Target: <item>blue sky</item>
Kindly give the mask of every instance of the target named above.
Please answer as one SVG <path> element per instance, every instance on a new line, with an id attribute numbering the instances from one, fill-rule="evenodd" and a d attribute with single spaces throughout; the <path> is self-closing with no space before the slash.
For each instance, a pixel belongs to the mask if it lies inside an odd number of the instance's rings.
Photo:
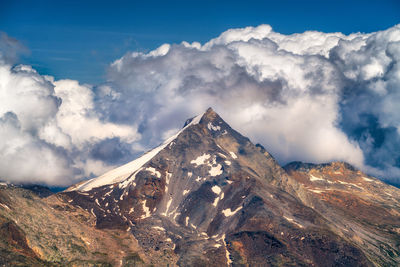
<path id="1" fill-rule="evenodd" d="M 149 51 L 164 43 L 179 43 L 183 41 L 198 41 L 203 43 L 228 29 L 269 23 L 275 31 L 285 34 L 314 30 L 326 32 L 342 32 L 346 34 L 353 32 L 371 32 L 388 28 L 400 22 L 400 1 L 394 0 L 345 1 L 341 0 L 315 1 L 257 1 L 251 0 L 243 1 L 89 1 L 16 1 L 0 0 L 0 30 L 22 42 L 30 50 L 20 59 L 25 63 L 30 64 L 42 74 L 51 74 L 57 79 L 66 78 L 75 79 L 85 83 L 97 84 L 104 81 L 108 64 L 129 51 Z"/>

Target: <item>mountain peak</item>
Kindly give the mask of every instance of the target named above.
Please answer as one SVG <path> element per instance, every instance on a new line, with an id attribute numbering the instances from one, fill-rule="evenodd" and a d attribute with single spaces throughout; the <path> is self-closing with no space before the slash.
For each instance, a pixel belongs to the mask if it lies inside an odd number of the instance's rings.
<path id="1" fill-rule="evenodd" d="M 380 206 L 370 202 L 371 196 L 382 196 L 382 187 L 393 199 L 397 193 L 376 180 L 357 171 L 353 171 L 344 163 L 317 164 L 292 163 L 286 173 L 261 145 L 254 145 L 250 140 L 234 130 L 210 107 L 206 112 L 187 121 L 183 129 L 156 148 L 137 159 L 59 195 L 69 205 L 80 207 L 95 218 L 95 226 L 100 229 L 120 229 L 132 233 L 143 248 L 158 259 L 163 255 L 169 257 L 168 262 L 172 259 L 166 252 L 179 257 L 172 265 L 185 266 L 230 266 L 233 262 L 253 266 L 268 266 L 280 262 L 289 265 L 308 265 L 323 266 L 330 265 L 369 266 L 367 257 L 362 252 L 359 245 L 351 242 L 355 230 L 360 237 L 371 229 L 357 227 L 346 229 L 348 225 L 355 225 L 347 219 L 359 216 L 361 223 L 363 219 L 374 220 L 381 211 Z M 389 210 L 384 217 L 388 218 L 385 224 L 398 229 L 398 215 Z M 387 255 L 396 253 L 391 242 L 387 247 Z M 325 209 L 327 203 L 333 207 L 329 214 Z M 343 211 L 350 213 L 351 217 L 342 216 Z M 376 236 L 381 236 L 382 231 L 377 231 Z M 381 253 L 372 251 L 373 256 Z M 392 201 L 387 204 L 395 207 Z"/>
<path id="2" fill-rule="evenodd" d="M 206 111 L 203 116 L 205 116 L 209 118 L 214 118 L 219 115 L 210 107 L 206 110 Z"/>
<path id="3" fill-rule="evenodd" d="M 218 114 L 210 107 L 206 111 L 203 115 L 200 121 L 201 125 L 203 123 L 223 124 L 226 124 Z"/>
<path id="4" fill-rule="evenodd" d="M 196 123 L 201 123 L 203 118 L 211 121 L 217 118 L 219 118 L 219 116 L 210 106 L 205 112 L 200 115 L 190 118 L 186 120 L 184 125 L 183 128 L 184 128 L 189 124 L 196 118 L 198 118 L 198 122 Z"/>
<path id="5" fill-rule="evenodd" d="M 204 113 L 187 120 L 184 125 L 184 126 L 178 133 L 164 141 L 161 145 L 147 152 L 140 157 L 124 165 L 110 171 L 100 176 L 87 181 L 82 182 L 70 187 L 65 191 L 72 191 L 76 190 L 83 191 L 88 191 L 94 188 L 106 185 L 108 185 L 120 182 L 127 178 L 141 168 L 161 151 L 169 145 L 181 134 L 188 129 L 195 125 L 200 124 L 208 128 L 209 132 L 213 132 L 213 136 L 221 134 L 228 134 L 227 128 L 231 129 L 210 106 Z"/>
<path id="6" fill-rule="evenodd" d="M 128 228 L 144 221 L 161 220 L 188 228 L 201 235 L 214 236 L 222 235 L 226 229 L 221 224 L 225 217 L 228 221 L 246 205 L 250 203 L 261 187 L 269 187 L 287 179 L 286 174 L 278 164 L 262 148 L 251 143 L 249 139 L 234 130 L 210 107 L 206 112 L 189 120 L 184 128 L 161 145 L 133 161 L 96 178 L 70 188 L 65 194 L 70 202 L 92 212 L 97 218 L 96 226 L 100 228 L 115 227 Z M 254 201 L 260 201 L 259 197 L 255 197 Z M 163 224 L 157 227 L 167 227 Z"/>

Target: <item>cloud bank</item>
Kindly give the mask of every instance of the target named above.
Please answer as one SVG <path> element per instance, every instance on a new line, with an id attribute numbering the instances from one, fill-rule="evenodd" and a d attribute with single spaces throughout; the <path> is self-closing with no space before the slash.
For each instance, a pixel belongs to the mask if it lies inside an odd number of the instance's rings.
<path id="1" fill-rule="evenodd" d="M 147 53 L 129 52 L 109 66 L 107 83 L 95 86 L 83 85 L 71 80 L 55 81 L 50 77 L 40 75 L 28 66 L 12 66 L 3 59 L 0 70 L 0 139 L 0 149 L 0 176 L 13 180 L 34 179 L 52 184 L 66 184 L 101 172 L 111 167 L 131 160 L 141 151 L 155 146 L 179 129 L 187 118 L 203 112 L 211 106 L 233 127 L 263 145 L 283 164 L 293 160 L 312 162 L 346 161 L 372 174 L 395 183 L 400 183 L 400 24 L 384 31 L 365 34 L 324 33 L 311 31 L 297 34 L 285 35 L 273 31 L 269 24 L 230 30 L 204 44 L 197 43 L 165 44 Z"/>
<path id="2" fill-rule="evenodd" d="M 163 134 L 179 127 L 179 123 L 187 117 L 201 112 L 210 105 L 234 127 L 255 141 L 263 144 L 282 164 L 294 160 L 321 162 L 336 160 L 347 161 L 371 173 L 392 180 L 400 177 L 400 69 L 400 26 L 398 25 L 384 31 L 366 34 L 358 33 L 347 35 L 340 33 L 326 33 L 311 31 L 297 34 L 285 35 L 273 31 L 269 24 L 230 30 L 202 45 L 198 43 L 165 44 L 150 53 L 128 53 L 110 66 L 109 79 L 115 93 L 121 96 L 104 105 L 102 113 L 116 121 L 136 123 L 143 134 L 142 144 L 154 144 L 163 138 Z M 114 107 L 122 107 L 126 111 L 122 114 Z"/>
<path id="3" fill-rule="evenodd" d="M 12 66 L 9 62 L 9 57 L 3 55 L 3 49 L 0 56 L 0 179 L 16 183 L 42 183 L 57 186 L 66 186 L 83 178 L 101 174 L 110 166 L 107 162 L 90 155 L 93 147 L 109 140 L 116 140 L 130 144 L 140 137 L 134 124 L 128 125 L 118 124 L 102 120 L 94 107 L 94 95 L 92 86 L 79 84 L 77 81 L 67 80 L 54 81 L 52 77 L 39 75 L 36 71 L 29 66 L 23 65 Z"/>

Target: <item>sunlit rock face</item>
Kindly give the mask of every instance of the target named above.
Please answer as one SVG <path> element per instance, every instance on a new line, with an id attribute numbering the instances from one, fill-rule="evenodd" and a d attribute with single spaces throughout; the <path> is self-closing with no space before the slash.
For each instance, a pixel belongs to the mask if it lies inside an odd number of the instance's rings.
<path id="1" fill-rule="evenodd" d="M 399 264 L 399 257 L 400 245 L 399 241 L 400 227 L 400 200 L 399 189 L 389 185 L 356 169 L 347 163 L 335 162 L 324 164 L 310 164 L 298 162 L 293 162 L 284 167 L 288 174 L 303 186 L 296 193 L 301 200 L 303 204 L 312 208 L 329 221 L 334 232 L 358 246 L 362 248 L 366 255 L 378 266 L 394 266 Z"/>

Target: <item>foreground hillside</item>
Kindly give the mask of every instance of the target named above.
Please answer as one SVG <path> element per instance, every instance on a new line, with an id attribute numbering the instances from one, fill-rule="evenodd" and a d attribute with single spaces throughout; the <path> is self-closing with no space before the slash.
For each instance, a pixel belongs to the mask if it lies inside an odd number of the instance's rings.
<path id="1" fill-rule="evenodd" d="M 98 230 L 95 226 L 95 217 L 81 208 L 70 205 L 61 201 L 58 194 L 42 199 L 35 193 L 29 190 L 12 186 L 0 186 L 0 266 L 120 266 L 131 261 L 142 263 L 141 257 L 145 258 L 140 249 L 134 237 L 125 231 L 115 229 L 109 230 Z"/>
<path id="2" fill-rule="evenodd" d="M 213 110 L 209 109 L 206 113 L 187 121 L 183 129 L 164 143 L 138 159 L 96 178 L 73 186 L 63 192 L 42 199 L 31 191 L 4 185 L 0 190 L 1 242 L 1 259 L 5 265 L 56 266 L 255 266 L 395 266 L 400 264 L 400 213 L 399 190 L 362 173 L 347 164 L 337 162 L 320 165 L 293 163 L 282 168 L 262 146 L 252 144 L 249 139 L 241 135 L 224 122 Z"/>

